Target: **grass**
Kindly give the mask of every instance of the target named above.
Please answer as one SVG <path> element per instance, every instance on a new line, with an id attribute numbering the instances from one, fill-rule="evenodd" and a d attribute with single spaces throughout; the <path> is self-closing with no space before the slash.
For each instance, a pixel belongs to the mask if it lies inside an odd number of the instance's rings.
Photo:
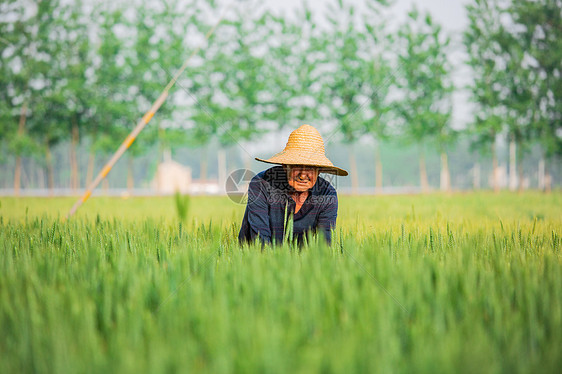
<path id="1" fill-rule="evenodd" d="M 236 238 L 244 207 L 223 198 L 191 197 L 186 221 L 178 219 L 173 198 L 93 198 L 71 220 L 61 221 L 74 199 L 0 199 L 0 372 L 256 372 L 508 372 L 557 372 L 562 365 L 562 258 L 561 254 L 562 194 L 482 194 L 341 198 L 337 230 L 332 248 L 316 241 L 301 251 L 286 246 L 262 251 L 260 247 L 239 247 Z"/>

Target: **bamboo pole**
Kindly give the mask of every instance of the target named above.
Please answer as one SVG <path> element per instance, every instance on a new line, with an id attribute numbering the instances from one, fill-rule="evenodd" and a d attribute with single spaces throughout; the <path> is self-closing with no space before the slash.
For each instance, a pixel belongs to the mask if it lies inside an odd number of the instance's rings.
<path id="1" fill-rule="evenodd" d="M 84 193 L 75 203 L 68 213 L 67 219 L 71 217 L 89 198 L 94 190 L 98 185 L 108 174 L 119 159 L 133 143 L 139 134 L 150 121 L 155 114 L 165 101 L 168 95 L 169 91 L 174 85 L 186 68 L 191 58 L 197 54 L 202 49 L 198 46 L 188 57 L 174 76 L 166 86 L 161 94 L 156 100 L 151 107 L 137 123 L 135 127 L 119 147 L 115 153 L 88 187 Z M 209 30 L 205 36 L 205 40 L 208 40 L 221 22 L 229 6 L 225 10 L 213 27 Z"/>

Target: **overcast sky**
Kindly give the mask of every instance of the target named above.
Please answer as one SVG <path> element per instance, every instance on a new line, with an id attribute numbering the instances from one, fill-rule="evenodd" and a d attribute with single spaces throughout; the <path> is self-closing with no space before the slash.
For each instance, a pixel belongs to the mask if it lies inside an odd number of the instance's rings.
<path id="1" fill-rule="evenodd" d="M 454 32 L 459 32 L 467 25 L 467 19 L 464 7 L 469 1 L 464 0 L 395 0 L 393 5 L 390 7 L 390 11 L 397 17 L 399 21 L 403 20 L 406 15 L 414 3 L 420 11 L 429 11 L 442 26 L 449 31 Z M 304 0 L 263 0 L 262 3 L 266 4 L 271 10 L 284 10 L 289 11 L 300 6 Z M 308 0 L 308 3 L 312 9 L 323 9 L 327 3 L 334 3 L 336 0 Z M 359 4 L 364 1 L 358 1 Z"/>

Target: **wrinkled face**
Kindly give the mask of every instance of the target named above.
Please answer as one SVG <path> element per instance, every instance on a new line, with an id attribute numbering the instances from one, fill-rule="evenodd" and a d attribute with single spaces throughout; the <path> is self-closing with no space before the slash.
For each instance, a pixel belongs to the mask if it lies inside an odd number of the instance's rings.
<path id="1" fill-rule="evenodd" d="M 308 190 L 312 188 L 315 184 L 320 170 L 316 167 L 300 165 L 285 165 L 285 168 L 287 175 L 289 185 L 299 192 L 303 192 Z"/>

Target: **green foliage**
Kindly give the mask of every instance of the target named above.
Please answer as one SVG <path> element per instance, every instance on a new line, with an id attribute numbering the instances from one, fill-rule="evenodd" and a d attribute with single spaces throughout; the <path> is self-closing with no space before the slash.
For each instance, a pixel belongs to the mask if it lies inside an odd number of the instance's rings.
<path id="1" fill-rule="evenodd" d="M 477 106 L 473 121 L 469 126 L 468 130 L 473 138 L 473 147 L 487 154 L 491 145 L 495 144 L 496 138 L 502 131 L 504 127 L 501 103 L 502 68 L 497 56 L 500 52 L 499 44 L 494 41 L 493 35 L 498 33 L 498 25 L 499 12 L 492 2 L 486 1 L 480 1 L 466 6 L 469 21 L 469 25 L 463 36 L 463 41 L 468 51 L 468 64 L 474 71 L 475 77 L 470 86 L 472 93 L 472 100 Z"/>
<path id="2" fill-rule="evenodd" d="M 11 138 L 9 147 L 11 152 L 16 155 L 30 155 L 37 151 L 38 146 L 36 142 L 26 133 L 20 134 L 15 133 Z"/>
<path id="3" fill-rule="evenodd" d="M 37 104 L 44 100 L 49 88 L 45 81 L 49 75 L 52 67 L 54 45 L 50 31 L 55 29 L 56 21 L 52 15 L 53 11 L 61 6 L 57 0 L 51 0 L 26 5 L 23 1 L 11 1 L 3 2 L 0 23 L 2 38 L 0 45 L 0 66 L 1 96 L 2 106 L 0 107 L 2 124 L 0 130 L 3 138 L 8 140 L 5 147 L 18 156 L 31 156 L 39 149 L 36 138 L 30 128 L 41 122 L 41 118 L 44 114 L 37 108 Z"/>
<path id="4" fill-rule="evenodd" d="M 179 221 L 184 222 L 186 221 L 189 208 L 190 197 L 188 194 L 184 195 L 182 195 L 178 190 L 174 195 L 174 199 L 175 203 L 176 211 Z"/>
<path id="5" fill-rule="evenodd" d="M 450 39 L 432 19 L 430 14 L 420 15 L 415 7 L 408 13 L 409 19 L 401 27 L 398 33 L 399 61 L 403 67 L 397 79 L 397 86 L 400 90 L 402 97 L 394 102 L 394 108 L 405 138 L 410 141 L 418 144 L 425 143 L 433 143 L 442 151 L 455 140 L 456 134 L 451 125 L 452 101 L 451 95 L 453 90 L 451 79 L 451 67 L 447 57 Z"/>
<path id="6" fill-rule="evenodd" d="M 445 151 L 458 137 L 451 124 L 451 67 L 447 56 L 452 49 L 449 39 L 433 18 L 414 9 L 396 34 L 387 28 L 384 11 L 389 1 L 365 0 L 359 3 L 347 0 L 331 0 L 324 15 L 304 2 L 291 16 L 271 14 L 263 5 L 251 1 L 235 2 L 225 14 L 224 20 L 208 43 L 202 41 L 214 24 L 226 4 L 221 2 L 167 0 L 159 2 L 136 0 L 128 2 L 43 0 L 38 2 L 7 0 L 0 3 L 0 157 L 9 155 L 42 157 L 43 151 L 71 138 L 72 128 L 79 128 L 80 139 L 88 138 L 94 152 L 106 156 L 115 151 L 193 50 L 202 47 L 177 81 L 166 102 L 128 152 L 137 158 L 159 143 L 159 149 L 206 145 L 215 138 L 223 147 L 259 138 L 264 132 L 309 123 L 332 130 L 328 137 L 352 144 L 366 135 L 380 141 L 391 135 Z M 476 107 L 468 132 L 476 148 L 487 150 L 499 135 L 507 134 L 526 150 L 538 140 L 547 158 L 562 154 L 561 14 L 559 0 L 526 1 L 477 0 L 467 6 L 469 24 L 463 36 L 474 78 L 469 87 Z M 28 107 L 22 132 L 17 130 L 23 105 Z"/>
<path id="7" fill-rule="evenodd" d="M 295 128 L 306 123 L 314 124 L 323 119 L 320 110 L 322 103 L 322 81 L 325 74 L 322 69 L 325 58 L 325 38 L 312 15 L 312 10 L 306 2 L 290 17 L 279 17 L 268 15 L 266 26 L 270 31 L 270 46 L 267 57 L 268 66 L 267 71 L 270 93 L 269 101 L 271 106 L 266 118 L 275 123 L 278 128 L 288 127 Z"/>
<path id="8" fill-rule="evenodd" d="M 322 83 L 321 102 L 328 114 L 326 119 L 335 122 L 336 129 L 346 143 L 353 143 L 367 132 L 377 138 L 384 137 L 386 124 L 384 114 L 390 109 L 385 100 L 392 82 L 388 60 L 384 55 L 385 47 L 388 47 L 384 20 L 380 15 L 381 6 L 376 2 L 369 3 L 368 10 L 360 14 L 356 12 L 355 5 L 350 2 L 338 1 L 329 4 L 326 18 L 331 26 L 328 30 L 324 30 L 319 38 L 319 49 L 323 56 L 322 65 L 323 71 L 329 71 L 329 74 L 322 74 L 319 79 Z"/>
<path id="9" fill-rule="evenodd" d="M 178 371 L 217 372 L 349 372 L 349 368 L 366 372 L 556 372 L 560 366 L 559 349 L 562 339 L 561 194 L 498 194 L 360 197 L 342 197 L 334 248 L 314 242 L 299 252 L 283 247 L 261 249 L 260 245 L 239 247 L 236 236 L 243 209 L 226 198 L 193 198 L 191 221 L 178 223 L 173 214 L 174 197 L 122 199 L 96 198 L 73 220 L 61 222 L 55 216 L 73 203 L 70 199 L 2 199 L 0 229 L 0 372 L 157 372 Z"/>
<path id="10" fill-rule="evenodd" d="M 262 6 L 245 2 L 234 8 L 232 14 L 227 15 L 206 48 L 201 51 L 202 62 L 190 68 L 187 74 L 190 78 L 184 89 L 192 103 L 189 113 L 189 129 L 188 136 L 201 145 L 207 145 L 214 136 L 224 146 L 228 146 L 252 139 L 264 131 L 261 125 L 267 116 L 268 98 L 271 94 L 266 72 L 267 66 L 266 59 L 269 30 L 264 26 L 266 14 Z M 206 20 L 199 20 L 205 33 L 215 25 Z M 211 8 L 213 13 L 219 14 L 223 8 L 217 4 Z"/>
<path id="11" fill-rule="evenodd" d="M 561 2 L 549 0 L 533 1 L 514 1 L 507 10 L 513 21 L 518 27 L 513 30 L 513 43 L 523 54 L 520 70 L 525 74 L 526 81 L 518 82 L 526 87 L 524 99 L 519 106 L 528 105 L 528 109 L 526 134 L 527 139 L 538 139 L 547 157 L 562 155 L 562 75 L 562 23 Z"/>
<path id="12" fill-rule="evenodd" d="M 560 12 L 560 4 L 554 1 L 524 1 L 502 2 L 495 0 L 481 0 L 467 6 L 470 23 L 463 39 L 469 53 L 469 64 L 475 73 L 475 78 L 471 88 L 474 100 L 478 105 L 471 132 L 475 137 L 475 145 L 486 145 L 495 140 L 496 135 L 505 130 L 520 147 L 527 148 L 538 139 L 546 156 L 550 157 L 561 152 L 560 119 L 561 98 L 559 93 L 562 82 L 559 72 L 562 68 L 561 61 L 562 46 L 560 42 L 562 19 Z"/>

